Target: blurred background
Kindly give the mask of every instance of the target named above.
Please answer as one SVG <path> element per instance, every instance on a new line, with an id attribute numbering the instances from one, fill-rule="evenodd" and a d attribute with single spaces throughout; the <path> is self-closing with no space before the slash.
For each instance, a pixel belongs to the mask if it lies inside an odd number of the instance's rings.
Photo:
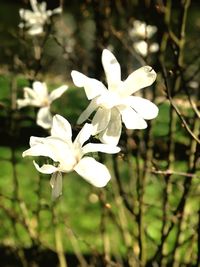
<path id="1" fill-rule="evenodd" d="M 200 77 L 200 6 L 199 1 L 189 0 L 178 1 L 166 0 L 102 0 L 46 1 L 48 10 L 52 10 L 61 5 L 63 9 L 62 13 L 51 17 L 40 35 L 29 35 L 26 30 L 19 27 L 21 21 L 19 9 L 32 9 L 29 1 L 7 1 L 0 2 L 0 170 L 0 266 L 32 266 L 117 266 L 193 266 L 198 267 L 200 262 L 200 131 L 199 91 Z M 106 83 L 100 56 L 104 47 L 113 52 L 121 65 L 123 81 L 132 72 L 141 66 L 150 65 L 157 73 L 157 81 L 150 87 L 137 93 L 153 102 L 159 107 L 159 115 L 154 121 L 148 121 L 148 128 L 144 130 L 123 130 L 119 145 L 122 151 L 116 156 L 95 155 L 99 160 L 107 165 L 112 175 L 112 179 L 106 188 L 98 189 L 91 186 L 74 173 L 65 175 L 63 181 L 63 194 L 56 202 L 52 201 L 48 175 L 41 175 L 36 171 L 30 158 L 22 158 L 22 152 L 28 148 L 30 136 L 47 136 L 49 132 L 35 124 L 37 108 L 29 107 L 18 110 L 16 100 L 23 97 L 23 88 L 27 86 L 31 87 L 34 80 L 46 82 L 50 91 L 65 83 L 70 87 L 64 95 L 53 103 L 51 109 L 53 115 L 57 113 L 68 119 L 72 124 L 74 138 L 80 128 L 76 123 L 78 117 L 88 104 L 84 90 L 73 85 L 71 77 L 71 70 L 76 70 Z M 142 29 L 137 26 L 142 24 L 146 26 Z"/>

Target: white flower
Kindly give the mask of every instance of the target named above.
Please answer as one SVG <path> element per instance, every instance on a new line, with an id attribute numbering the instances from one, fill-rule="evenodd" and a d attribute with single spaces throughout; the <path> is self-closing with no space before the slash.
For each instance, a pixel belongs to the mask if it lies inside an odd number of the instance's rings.
<path id="1" fill-rule="evenodd" d="M 30 0 L 30 2 L 32 10 L 25 9 L 21 9 L 19 10 L 19 14 L 21 18 L 24 21 L 19 24 L 20 29 L 25 27 L 27 30 L 28 34 L 33 35 L 37 35 L 43 33 L 43 28 L 45 24 L 49 22 L 49 19 L 52 15 L 57 14 L 62 12 L 62 8 L 60 7 L 59 7 L 53 10 L 47 10 L 46 7 L 46 2 L 37 3 L 37 0 Z"/>
<path id="2" fill-rule="evenodd" d="M 87 98 L 91 101 L 87 108 L 80 116 L 78 120 L 79 124 L 83 123 L 96 109 L 97 111 L 92 120 L 92 124 L 94 127 L 93 135 L 98 134 L 102 143 L 110 143 L 115 145 L 118 143 L 121 133 L 121 127 L 122 129 L 121 121 L 122 119 L 127 129 L 143 129 L 147 127 L 147 124 L 145 120 L 154 119 L 158 114 L 158 110 L 157 106 L 148 100 L 137 96 L 130 96 L 135 92 L 143 88 L 151 85 L 156 80 L 156 72 L 149 66 L 142 67 L 130 74 L 125 81 L 121 81 L 121 71 L 119 63 L 113 54 L 108 50 L 104 48 L 102 55 L 102 62 L 106 76 L 108 85 L 108 90 L 100 81 L 86 76 L 79 72 L 75 71 L 71 73 L 74 84 L 79 87 L 84 87 Z"/>
<path id="3" fill-rule="evenodd" d="M 157 27 L 155 26 L 148 25 L 144 22 L 137 20 L 136 19 L 133 23 L 133 27 L 130 31 L 129 33 L 131 37 L 139 37 L 143 39 L 150 38 L 157 32 Z"/>
<path id="4" fill-rule="evenodd" d="M 24 89 L 24 99 L 19 99 L 17 100 L 17 104 L 18 108 L 21 108 L 27 106 L 33 106 L 38 107 L 40 108 L 37 115 L 37 121 L 36 121 L 38 125 L 46 129 L 47 129 L 51 128 L 52 122 L 52 118 L 50 110 L 50 106 L 53 101 L 61 96 L 68 88 L 68 86 L 64 85 L 54 90 L 49 94 L 48 93 L 47 87 L 46 83 L 42 83 L 38 81 L 34 81 L 36 82 L 33 82 L 33 89 L 26 87 Z"/>
<path id="5" fill-rule="evenodd" d="M 92 129 L 93 128 L 91 124 L 85 124 L 73 142 L 72 141 L 72 130 L 68 121 L 58 114 L 53 117 L 53 123 L 51 131 L 51 136 L 45 138 L 33 137 L 30 138 L 30 149 L 23 152 L 22 156 L 42 156 L 51 158 L 54 162 L 53 164 L 45 164 L 40 167 L 35 161 L 34 164 L 37 170 L 42 173 L 49 174 L 53 174 L 50 183 L 52 187 L 52 197 L 55 198 L 59 196 L 62 192 L 62 172 L 68 173 L 74 170 L 88 182 L 97 187 L 103 187 L 107 184 L 111 177 L 107 168 L 102 164 L 98 162 L 93 158 L 89 156 L 83 156 L 86 154 L 92 152 L 116 153 L 120 151 L 119 147 L 103 144 L 88 143 L 84 145 L 91 135 Z"/>
<path id="6" fill-rule="evenodd" d="M 159 45 L 157 43 L 153 43 L 149 45 L 148 44 L 147 42 L 143 40 L 144 41 L 138 41 L 133 44 L 133 46 L 136 51 L 137 52 L 143 56 L 145 56 L 143 57 L 147 56 L 148 52 L 153 53 L 157 52 L 159 49 Z"/>

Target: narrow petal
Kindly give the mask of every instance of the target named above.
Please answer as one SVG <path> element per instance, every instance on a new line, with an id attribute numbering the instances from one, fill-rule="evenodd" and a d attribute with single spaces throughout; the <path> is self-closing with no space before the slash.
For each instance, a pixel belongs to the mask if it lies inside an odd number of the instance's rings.
<path id="1" fill-rule="evenodd" d="M 41 167 L 34 161 L 33 161 L 35 168 L 40 172 L 44 174 L 51 174 L 57 171 L 57 168 L 55 166 L 48 164 L 41 165 L 43 166 Z"/>
<path id="2" fill-rule="evenodd" d="M 29 156 L 41 156 L 48 157 L 55 161 L 57 161 L 57 157 L 53 150 L 50 148 L 52 147 L 50 147 L 45 144 L 41 144 L 43 143 L 39 144 L 33 146 L 22 153 L 22 157 Z"/>
<path id="3" fill-rule="evenodd" d="M 17 107 L 18 109 L 22 108 L 26 106 L 29 106 L 30 105 L 30 101 L 27 99 L 17 99 Z"/>
<path id="4" fill-rule="evenodd" d="M 38 81 L 34 81 L 36 82 L 33 82 L 33 90 L 37 95 L 40 99 L 44 99 L 48 97 L 48 91 L 46 83 L 42 83 Z"/>
<path id="5" fill-rule="evenodd" d="M 37 121 L 36 121 L 38 125 L 45 129 L 50 129 L 52 125 L 52 116 L 50 112 L 50 108 L 48 107 L 43 107 L 41 108 L 40 108 L 37 114 Z"/>
<path id="6" fill-rule="evenodd" d="M 97 111 L 92 120 L 93 129 L 93 133 L 91 134 L 95 135 L 102 131 L 107 127 L 110 120 L 111 114 L 111 109 L 101 108 L 100 106 Z"/>
<path id="7" fill-rule="evenodd" d="M 68 88 L 68 86 L 66 85 L 64 85 L 54 90 L 50 93 L 49 98 L 50 102 L 51 102 L 60 97 Z"/>
<path id="8" fill-rule="evenodd" d="M 44 144 L 44 143 L 46 139 L 47 138 L 39 137 L 31 136 L 30 139 L 29 143 L 31 148 L 33 146 L 35 145 L 42 144 Z"/>
<path id="9" fill-rule="evenodd" d="M 88 119 L 91 114 L 92 114 L 95 109 L 97 109 L 98 105 L 97 104 L 97 98 L 96 98 L 92 100 L 86 109 L 82 112 L 77 121 L 77 124 L 81 124 Z"/>
<path id="10" fill-rule="evenodd" d="M 116 58 L 115 57 L 109 50 L 105 49 L 104 49 L 102 53 L 102 62 L 103 66 L 106 76 L 108 85 L 108 89 L 112 91 L 112 90 L 115 91 L 121 81 L 121 69 L 119 64 Z"/>
<path id="11" fill-rule="evenodd" d="M 74 71 L 74 69 L 71 73 L 72 78 L 75 85 L 79 87 L 84 87 L 87 98 L 90 100 L 94 98 L 99 95 L 100 95 L 106 91 L 107 91 L 106 87 L 103 84 L 103 83 L 95 79 L 87 77 L 87 76 L 77 71 Z"/>
<path id="12" fill-rule="evenodd" d="M 90 143 L 88 144 L 87 144 L 82 148 L 83 154 L 94 152 L 100 152 L 112 154 L 118 153 L 120 150 L 120 148 L 116 146 L 107 144 L 100 144 Z"/>
<path id="13" fill-rule="evenodd" d="M 135 111 L 130 107 L 125 107 L 127 108 L 121 108 L 120 112 L 122 116 L 122 120 L 124 123 L 127 129 L 143 129 L 147 128 L 147 124 L 145 120 Z"/>
<path id="14" fill-rule="evenodd" d="M 72 131 L 70 123 L 63 117 L 57 114 L 53 117 L 52 129 L 51 130 L 51 135 L 55 137 L 58 137 L 64 140 L 71 141 L 72 135 Z"/>
<path id="15" fill-rule="evenodd" d="M 97 187 L 104 187 L 108 182 L 111 178 L 110 174 L 106 166 L 98 162 L 93 158 L 89 157 L 83 157 L 75 167 L 74 170 L 88 182 L 93 185 Z"/>
<path id="16" fill-rule="evenodd" d="M 112 109 L 111 117 L 110 121 L 106 129 L 99 134 L 99 138 L 101 142 L 112 145 L 117 145 L 119 141 L 121 134 L 122 125 L 121 120 L 121 116 L 119 110 L 115 108 Z"/>
<path id="17" fill-rule="evenodd" d="M 151 85 L 156 79 L 156 72 L 149 66 L 144 66 L 135 71 L 131 74 L 128 77 L 124 82 L 122 88 L 121 95 L 124 96 L 128 96 L 132 94 L 141 89 Z"/>
<path id="18" fill-rule="evenodd" d="M 50 180 L 50 184 L 52 188 L 52 200 L 54 200 L 60 196 L 61 194 L 62 196 L 62 173 L 60 172 L 57 172 L 53 173 Z"/>
<path id="19" fill-rule="evenodd" d="M 148 100 L 140 97 L 135 96 L 131 96 L 127 98 L 127 102 L 143 119 L 148 120 L 152 119 L 156 117 L 157 117 L 159 110 L 157 106 L 155 104 Z"/>
<path id="20" fill-rule="evenodd" d="M 93 126 L 90 124 L 86 123 L 81 130 L 74 141 L 74 147 L 77 148 L 81 148 L 84 143 L 85 142 L 89 139 L 91 135 L 93 130 Z"/>
<path id="21" fill-rule="evenodd" d="M 62 13 L 62 7 L 58 7 L 52 10 L 52 14 L 58 14 Z"/>

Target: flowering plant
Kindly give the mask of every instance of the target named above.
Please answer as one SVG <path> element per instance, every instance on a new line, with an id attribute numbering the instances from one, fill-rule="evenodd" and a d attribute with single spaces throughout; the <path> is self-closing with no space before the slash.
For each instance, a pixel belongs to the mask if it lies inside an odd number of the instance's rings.
<path id="1" fill-rule="evenodd" d="M 93 128 L 91 124 L 85 124 L 73 142 L 72 141 L 72 131 L 71 126 L 68 121 L 58 114 L 53 117 L 53 122 L 51 132 L 51 136 L 45 138 L 41 138 L 32 136 L 30 139 L 30 149 L 23 152 L 23 157 L 28 156 L 42 156 L 51 158 L 54 163 L 52 164 L 45 164 L 40 167 L 34 160 L 34 165 L 39 172 L 47 174 L 53 174 L 50 183 L 52 187 L 52 197 L 57 198 L 62 192 L 62 172 L 68 173 L 74 170 L 88 182 L 97 187 L 102 187 L 107 184 L 111 177 L 107 168 L 102 164 L 98 162 L 93 158 L 89 156 L 83 156 L 86 154 L 93 152 L 116 153 L 120 151 L 120 148 L 112 145 L 91 143 L 83 144 L 88 140 L 91 135 Z"/>
<path id="2" fill-rule="evenodd" d="M 24 21 L 19 24 L 20 29 L 21 28 L 26 28 L 29 35 L 37 35 L 43 33 L 43 31 L 44 25 L 48 23 L 49 21 L 49 19 L 52 15 L 61 13 L 62 12 L 62 8 L 60 7 L 57 8 L 52 10 L 47 10 L 46 3 L 46 2 L 37 3 L 37 0 L 30 0 L 30 2 L 32 10 L 25 9 L 21 9 L 19 10 L 19 14 L 21 18 Z"/>
<path id="3" fill-rule="evenodd" d="M 36 82 L 33 82 L 33 89 L 28 87 L 24 87 L 24 99 L 19 99 L 17 100 L 17 104 L 18 108 L 22 108 L 26 106 L 32 106 L 39 107 L 39 110 L 37 114 L 37 119 L 36 121 L 38 125 L 46 129 L 47 129 L 51 128 L 52 120 L 52 116 L 50 110 L 50 106 L 53 101 L 61 96 L 68 88 L 68 86 L 64 85 L 54 90 L 49 94 L 48 95 L 48 91 L 46 83 L 42 83 L 38 81 L 34 81 Z"/>
<path id="4" fill-rule="evenodd" d="M 149 66 L 143 66 L 129 75 L 125 81 L 121 81 L 121 68 L 115 56 L 108 50 L 104 48 L 102 55 L 102 62 L 108 85 L 108 89 L 98 80 L 88 77 L 77 71 L 72 71 L 71 75 L 75 85 L 79 87 L 84 87 L 87 98 L 91 101 L 87 108 L 79 117 L 78 122 L 80 124 L 87 120 L 90 115 L 96 110 L 97 111 L 92 120 L 92 125 L 94 126 L 93 135 L 99 134 L 99 139 L 104 143 L 110 143 L 116 146 L 120 138 L 122 126 L 122 122 L 124 123 L 127 129 L 143 129 L 147 127 L 147 124 L 145 120 L 154 119 L 158 114 L 158 110 L 157 106 L 148 100 L 137 96 L 132 96 L 132 94 L 143 88 L 151 85 L 156 80 L 156 72 Z"/>

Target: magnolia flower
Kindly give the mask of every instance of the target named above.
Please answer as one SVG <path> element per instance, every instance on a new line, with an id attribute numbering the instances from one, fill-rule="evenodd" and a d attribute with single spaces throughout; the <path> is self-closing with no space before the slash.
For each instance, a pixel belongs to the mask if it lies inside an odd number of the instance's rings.
<path id="1" fill-rule="evenodd" d="M 150 38 L 157 32 L 157 28 L 156 26 L 148 25 L 144 22 L 137 20 L 136 19 L 133 23 L 133 27 L 129 32 L 130 36 L 134 38 L 137 37 L 141 38 L 142 39 Z"/>
<path id="2" fill-rule="evenodd" d="M 121 134 L 122 120 L 127 129 L 143 129 L 147 127 L 147 124 L 145 120 L 154 119 L 158 114 L 158 110 L 157 106 L 148 100 L 137 96 L 132 96 L 132 94 L 143 88 L 151 85 L 156 80 L 156 72 L 149 66 L 142 67 L 130 74 L 125 81 L 121 81 L 121 71 L 119 63 L 113 54 L 108 50 L 104 48 L 102 55 L 102 62 L 107 79 L 108 89 L 98 80 L 90 78 L 79 72 L 75 71 L 71 73 L 74 84 L 79 87 L 84 87 L 87 98 L 91 101 L 86 110 L 82 113 L 78 119 L 79 124 L 83 123 L 96 109 L 97 111 L 92 120 L 92 124 L 94 127 L 92 135 L 99 134 L 99 139 L 104 143 L 109 143 L 115 145 L 118 143 Z"/>
<path id="3" fill-rule="evenodd" d="M 30 0 L 30 2 L 32 10 L 25 9 L 21 9 L 19 10 L 19 14 L 21 18 L 24 22 L 21 22 L 19 25 L 20 28 L 24 28 L 28 29 L 28 34 L 33 35 L 37 35 L 43 33 L 43 28 L 45 24 L 49 22 L 49 19 L 52 15 L 61 13 L 63 8 L 59 7 L 53 10 L 47 10 L 46 7 L 46 2 L 37 3 L 37 0 Z"/>
<path id="4" fill-rule="evenodd" d="M 68 88 L 68 86 L 64 85 L 54 90 L 49 94 L 48 93 L 47 87 L 46 83 L 42 83 L 38 81 L 34 81 L 36 82 L 33 82 L 33 89 L 26 87 L 24 89 L 24 99 L 19 99 L 17 100 L 17 104 L 18 108 L 21 108 L 27 106 L 33 106 L 38 107 L 40 108 L 37 114 L 37 119 L 36 121 L 38 125 L 46 129 L 47 129 L 51 128 L 52 122 L 52 116 L 50 110 L 50 106 L 53 101 L 61 96 Z"/>
<path id="5" fill-rule="evenodd" d="M 98 162 L 93 158 L 89 156 L 83 156 L 86 154 L 92 152 L 118 153 L 121 149 L 115 146 L 103 144 L 88 143 L 84 145 L 91 135 L 92 129 L 93 128 L 91 124 L 85 124 L 73 142 L 72 141 L 72 130 L 68 121 L 58 114 L 53 117 L 53 122 L 51 132 L 51 136 L 45 138 L 33 137 L 30 138 L 30 149 L 23 152 L 22 156 L 42 156 L 51 158 L 54 163 L 52 164 L 45 164 L 40 167 L 34 160 L 34 165 L 39 172 L 46 174 L 52 174 L 50 183 L 52 187 L 52 197 L 55 198 L 59 196 L 62 192 L 62 172 L 68 173 L 74 170 L 88 182 L 97 187 L 103 187 L 107 184 L 111 177 L 107 168 L 102 164 Z"/>
<path id="6" fill-rule="evenodd" d="M 139 42 L 135 42 L 133 45 L 133 46 L 136 51 L 137 52 L 143 56 L 145 56 L 143 57 L 147 56 L 148 52 L 153 53 L 157 52 L 159 49 L 159 45 L 156 43 L 155 42 L 149 45 L 148 44 L 146 41 L 137 41 Z"/>

